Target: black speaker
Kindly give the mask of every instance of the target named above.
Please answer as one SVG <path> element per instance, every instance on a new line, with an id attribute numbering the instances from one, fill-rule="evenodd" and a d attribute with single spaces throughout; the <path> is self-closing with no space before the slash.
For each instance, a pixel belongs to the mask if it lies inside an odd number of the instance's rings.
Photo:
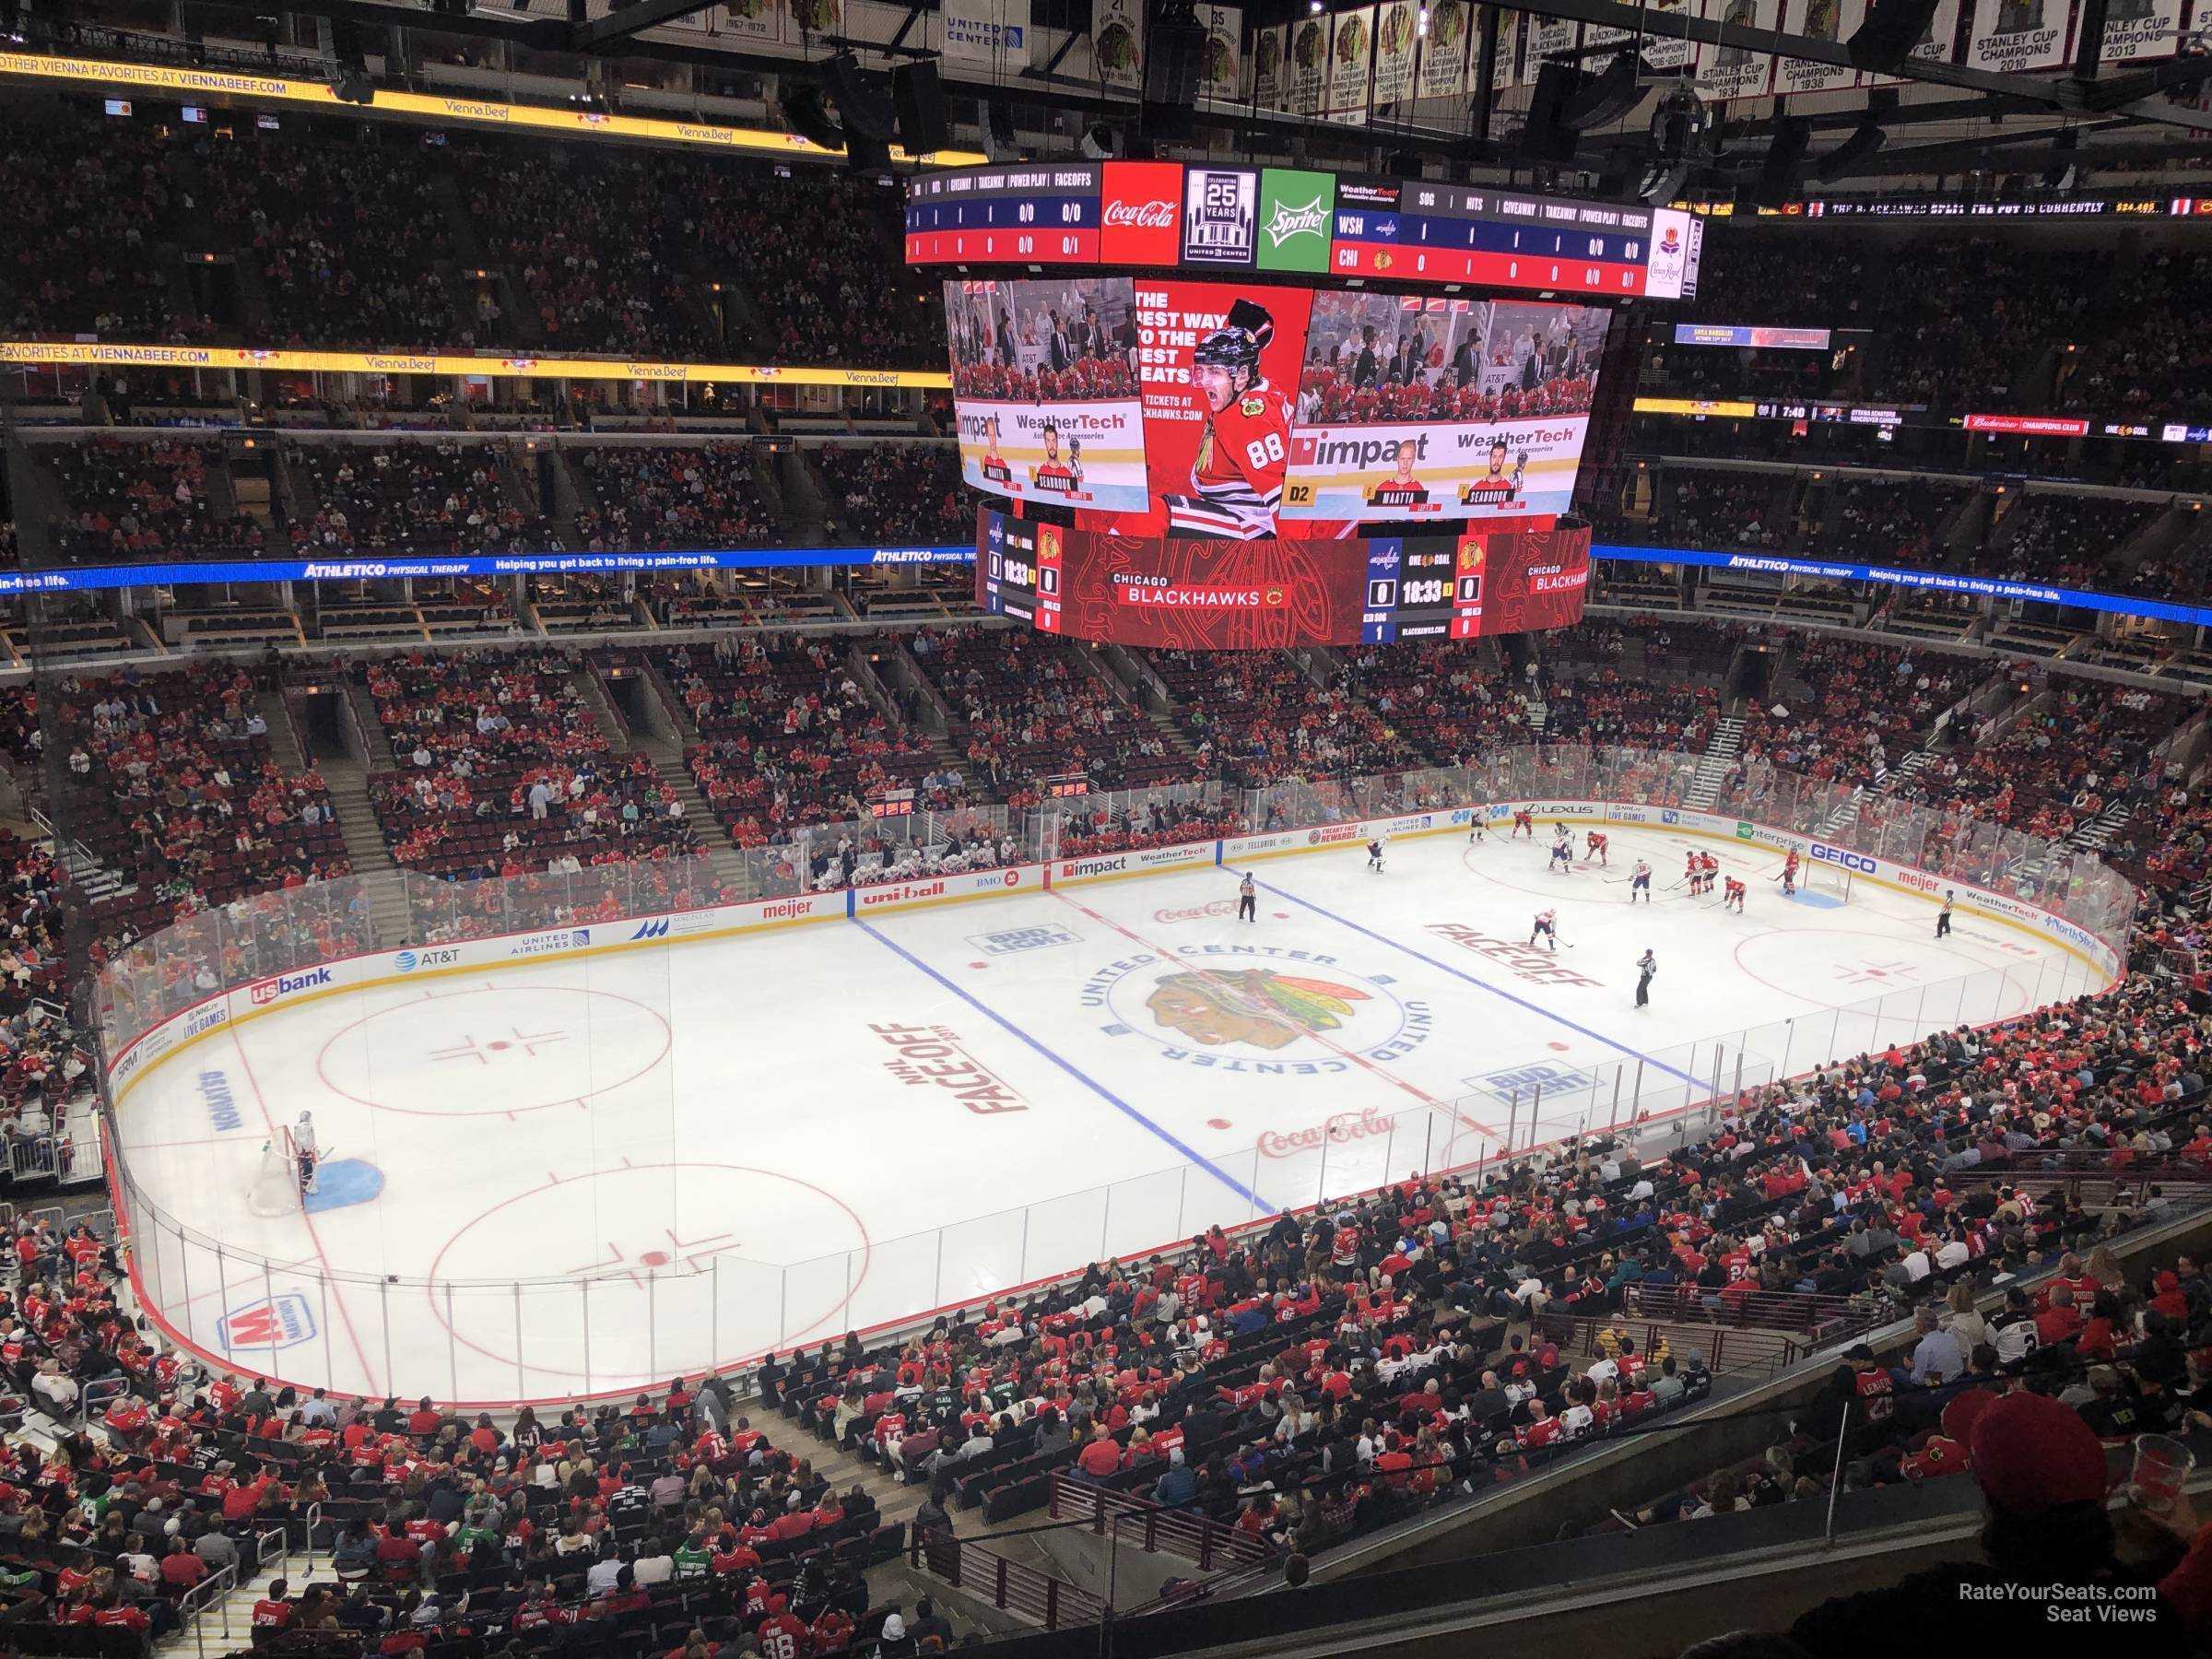
<path id="1" fill-rule="evenodd" d="M 883 96 L 880 78 L 865 74 L 853 53 L 844 51 L 832 56 L 825 65 L 830 91 L 837 105 L 841 122 L 847 134 L 876 144 L 888 145 L 894 133 L 892 110 Z"/>
<path id="2" fill-rule="evenodd" d="M 1194 20 L 1172 20 L 1163 13 L 1153 24 L 1150 38 L 1145 43 L 1144 98 L 1147 104 L 1173 106 L 1185 111 L 1194 105 L 1200 92 L 1206 30 Z"/>
<path id="3" fill-rule="evenodd" d="M 1540 68 L 1519 142 L 1519 157 L 1524 160 L 1565 164 L 1573 160 L 1578 135 L 1560 119 L 1579 76 L 1572 65 L 1547 60 Z"/>
<path id="4" fill-rule="evenodd" d="M 1798 196 L 1801 183 L 1801 163 L 1808 147 L 1811 130 L 1808 119 L 1790 116 L 1778 123 L 1761 163 L 1759 175 L 1750 193 L 1753 203 L 1764 207 L 1781 207 Z"/>
<path id="5" fill-rule="evenodd" d="M 1641 103 L 1651 89 L 1637 84 L 1641 62 L 1632 52 L 1617 53 L 1595 76 L 1583 76 L 1573 94 L 1566 100 L 1559 118 L 1562 124 L 1579 131 L 1604 126 L 1625 117 Z"/>
<path id="6" fill-rule="evenodd" d="M 902 63 L 893 69 L 891 79 L 899 140 L 911 156 L 926 155 L 946 147 L 947 132 L 947 106 L 937 63 L 925 60 Z"/>
<path id="7" fill-rule="evenodd" d="M 1864 72 L 1892 73 L 1928 32 L 1941 0 L 1874 0 L 1861 27 L 1845 44 L 1851 63 Z"/>
<path id="8" fill-rule="evenodd" d="M 828 112 L 823 88 L 811 83 L 786 88 L 780 100 L 782 113 L 792 129 L 816 146 L 833 152 L 842 149 L 845 145 L 845 133 Z"/>
<path id="9" fill-rule="evenodd" d="M 1862 120 L 1842 143 L 1821 157 L 1815 165 L 1814 172 L 1820 181 L 1830 182 L 1848 176 L 1859 170 L 1860 166 L 1883 148 L 1887 141 L 1886 132 L 1877 120 L 1870 115 Z"/>

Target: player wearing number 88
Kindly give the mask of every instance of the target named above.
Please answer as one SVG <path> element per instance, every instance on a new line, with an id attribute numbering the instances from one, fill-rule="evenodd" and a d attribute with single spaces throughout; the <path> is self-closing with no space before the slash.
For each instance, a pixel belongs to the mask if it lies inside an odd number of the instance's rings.
<path id="1" fill-rule="evenodd" d="M 1288 460 L 1290 410 L 1287 398 L 1259 372 L 1261 352 L 1275 335 L 1274 320 L 1265 308 L 1241 298 L 1231 306 L 1224 325 L 1196 346 L 1191 376 L 1207 407 L 1206 423 L 1191 470 L 1192 495 L 1164 497 L 1171 529 L 1248 540 L 1274 535 Z"/>

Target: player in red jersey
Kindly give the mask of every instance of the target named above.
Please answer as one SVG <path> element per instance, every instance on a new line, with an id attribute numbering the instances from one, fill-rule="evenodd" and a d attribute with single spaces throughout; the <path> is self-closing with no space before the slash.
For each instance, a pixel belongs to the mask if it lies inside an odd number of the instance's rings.
<path id="1" fill-rule="evenodd" d="M 1796 889 L 1800 861 L 1799 853 L 1794 848 L 1788 854 L 1781 876 L 1783 896 L 1793 896 Z"/>
<path id="2" fill-rule="evenodd" d="M 1525 831 L 1533 841 L 1535 838 L 1535 821 L 1532 808 L 1515 809 L 1512 816 L 1513 827 L 1508 840 L 1514 839 Z"/>
<path id="3" fill-rule="evenodd" d="M 1718 858 L 1709 853 L 1700 854 L 1700 866 L 1704 892 L 1710 895 L 1719 870 Z"/>
<path id="4" fill-rule="evenodd" d="M 1193 356 L 1193 380 L 1209 410 L 1191 471 L 1191 494 L 1163 497 L 1171 529 L 1248 541 L 1274 534 L 1288 453 L 1290 408 L 1287 399 L 1259 373 L 1260 356 L 1276 331 L 1270 313 L 1246 299 L 1234 301 L 1223 326 L 1199 344 Z"/>
<path id="5" fill-rule="evenodd" d="M 1724 900 L 1724 910 L 1733 908 L 1739 913 L 1743 912 L 1747 890 L 1746 884 L 1739 878 L 1731 877 L 1726 878 Z"/>
<path id="6" fill-rule="evenodd" d="M 1609 867 L 1608 850 L 1608 838 L 1604 832 L 1594 830 L 1587 833 L 1586 841 L 1585 863 L 1594 861 Z"/>

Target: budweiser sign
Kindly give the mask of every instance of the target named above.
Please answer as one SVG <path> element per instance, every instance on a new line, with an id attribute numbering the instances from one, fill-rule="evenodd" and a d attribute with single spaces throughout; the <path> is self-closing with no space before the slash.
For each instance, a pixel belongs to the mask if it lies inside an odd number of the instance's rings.
<path id="1" fill-rule="evenodd" d="M 1142 202 L 1112 201 L 1104 206 L 1101 221 L 1104 226 L 1118 229 L 1165 229 L 1173 227 L 1177 221 L 1177 209 L 1171 201 L 1161 199 Z"/>
<path id="2" fill-rule="evenodd" d="M 1329 1143 L 1341 1143 L 1378 1136 L 1389 1136 L 1393 1122 L 1369 1106 L 1358 1113 L 1338 1113 L 1319 1126 L 1286 1133 L 1264 1132 L 1257 1141 L 1260 1155 L 1276 1159 L 1313 1151 Z"/>

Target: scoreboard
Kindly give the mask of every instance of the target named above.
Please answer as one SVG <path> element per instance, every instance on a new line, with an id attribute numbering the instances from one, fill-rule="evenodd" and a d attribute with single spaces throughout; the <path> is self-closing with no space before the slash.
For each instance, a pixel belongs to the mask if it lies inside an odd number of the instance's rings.
<path id="1" fill-rule="evenodd" d="M 1703 222 L 1686 211 L 1417 180 L 1352 178 L 1305 170 L 1226 167 L 1149 160 L 1009 165 L 916 174 L 907 185 L 906 258 L 912 265 L 1147 267 L 1220 276 L 1249 272 L 1421 284 L 1475 284 L 1492 289 L 1603 298 L 1686 299 L 1695 296 Z"/>

